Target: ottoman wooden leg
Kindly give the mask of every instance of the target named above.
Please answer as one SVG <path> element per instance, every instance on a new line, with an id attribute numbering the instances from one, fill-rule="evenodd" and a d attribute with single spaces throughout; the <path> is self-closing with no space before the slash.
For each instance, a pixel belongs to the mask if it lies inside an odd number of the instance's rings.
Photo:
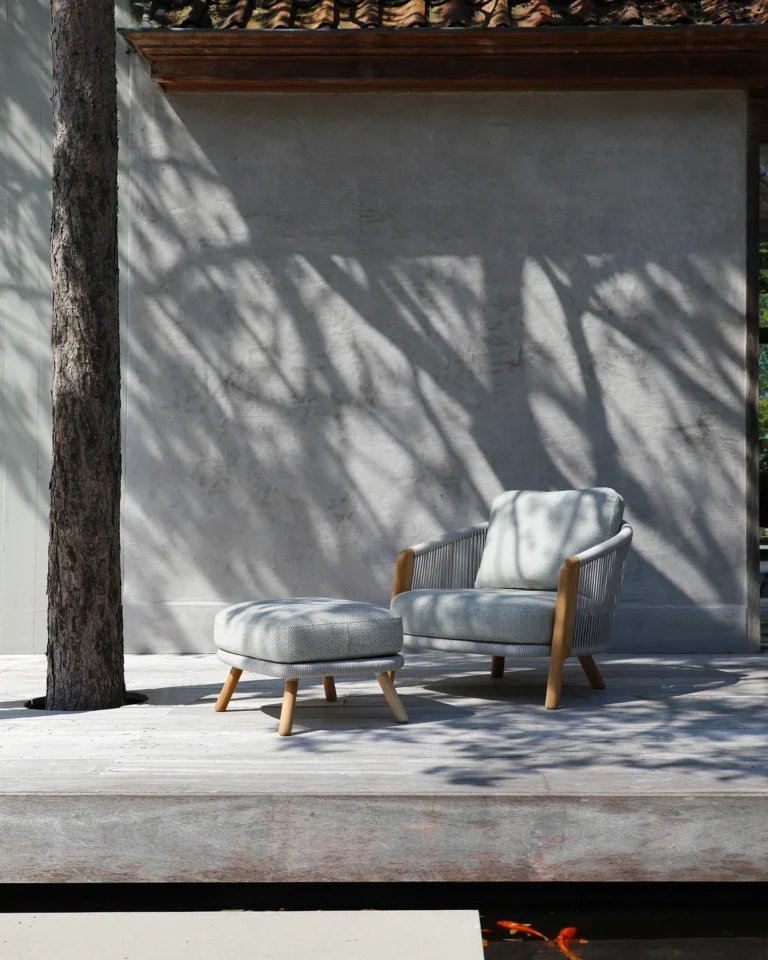
<path id="1" fill-rule="evenodd" d="M 278 732 L 280 736 L 287 736 L 291 735 L 294 708 L 299 684 L 299 680 L 285 680 L 284 693 Z"/>
<path id="2" fill-rule="evenodd" d="M 491 672 L 491 676 L 495 678 L 501 678 L 504 676 L 505 662 L 505 658 L 501 656 L 493 656 L 492 659 Z"/>
<path id="3" fill-rule="evenodd" d="M 216 712 L 222 712 L 226 710 L 241 676 L 243 671 L 240 669 L 233 667 L 230 672 L 223 686 L 214 708 Z"/>
<path id="4" fill-rule="evenodd" d="M 407 723 L 409 718 L 396 690 L 388 673 L 382 673 L 377 676 L 380 685 L 384 695 L 398 723 Z"/>
<path id="5" fill-rule="evenodd" d="M 333 676 L 323 676 L 322 678 L 325 696 L 327 701 L 334 702 L 337 700 L 337 695 Z"/>

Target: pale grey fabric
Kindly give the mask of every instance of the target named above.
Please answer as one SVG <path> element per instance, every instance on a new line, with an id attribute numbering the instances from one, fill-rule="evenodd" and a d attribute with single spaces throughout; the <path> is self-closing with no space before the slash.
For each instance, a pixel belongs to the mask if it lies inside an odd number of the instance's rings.
<path id="1" fill-rule="evenodd" d="M 529 645 L 551 645 L 556 593 L 548 591 L 503 590 L 491 589 L 445 590 L 408 590 L 394 597 L 391 603 L 391 612 L 402 619 L 403 633 L 412 635 L 490 643 L 519 643 Z"/>
<path id="2" fill-rule="evenodd" d="M 608 488 L 550 492 L 532 491 L 510 491 L 500 495 L 493 503 L 487 537 L 475 583 L 476 588 L 514 588 L 532 590 L 556 590 L 559 570 L 563 560 L 608 540 L 619 532 L 625 503 L 616 491 Z"/>
<path id="3" fill-rule="evenodd" d="M 409 650 L 433 650 L 445 652 L 465 653 L 507 657 L 549 657 L 551 650 L 551 646 L 539 644 L 510 644 L 477 642 L 470 640 L 439 638 L 404 634 L 404 649 Z"/>
<path id="4" fill-rule="evenodd" d="M 282 679 L 302 679 L 326 676 L 337 676 L 368 674 L 378 675 L 389 671 L 402 669 L 405 661 L 401 655 L 379 658 L 299 663 L 278 663 L 234 654 L 218 649 L 218 657 L 222 662 L 242 670 Z"/>
<path id="5" fill-rule="evenodd" d="M 447 588 L 465 589 L 473 587 L 482 556 L 488 525 L 487 521 L 451 531 L 412 547 L 414 554 L 412 589 Z"/>
<path id="6" fill-rule="evenodd" d="M 217 647 L 230 653 L 265 661 L 294 664 L 325 661 L 353 660 L 398 654 L 402 647 L 402 623 L 385 607 L 365 603 L 325 598 L 293 598 L 280 600 L 247 602 L 228 607 L 217 614 L 214 623 L 214 640 Z"/>

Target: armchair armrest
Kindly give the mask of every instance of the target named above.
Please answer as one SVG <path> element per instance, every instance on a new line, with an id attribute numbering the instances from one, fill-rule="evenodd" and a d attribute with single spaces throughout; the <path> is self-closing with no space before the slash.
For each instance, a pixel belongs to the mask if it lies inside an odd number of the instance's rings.
<path id="1" fill-rule="evenodd" d="M 615 554 L 623 556 L 625 562 L 633 536 L 633 531 L 630 525 L 624 521 L 619 532 L 612 538 L 577 555 L 581 569 L 602 559 Z"/>
<path id="2" fill-rule="evenodd" d="M 401 551 L 396 560 L 392 596 L 413 589 L 467 589 L 473 587 L 486 539 L 488 522 L 461 527 Z"/>
<path id="3" fill-rule="evenodd" d="M 616 536 L 584 552 L 579 555 L 579 579 L 576 600 L 576 613 L 572 641 L 573 654 L 584 655 L 599 652 L 610 646 L 613 621 L 616 613 L 628 555 L 633 536 L 633 529 L 625 522 Z"/>
<path id="4" fill-rule="evenodd" d="M 624 522 L 618 534 L 607 541 L 563 561 L 559 574 L 552 640 L 550 668 L 545 707 L 552 710 L 558 706 L 564 659 L 572 655 L 579 656 L 593 686 L 603 686 L 598 672 L 590 655 L 606 650 L 610 646 L 611 632 L 633 533 L 630 526 Z"/>
<path id="5" fill-rule="evenodd" d="M 632 528 L 624 522 L 618 534 L 608 540 L 564 561 L 560 571 L 553 637 L 553 649 L 558 648 L 563 659 L 569 655 L 586 656 L 607 649 L 610 644 L 612 627 L 633 534 Z"/>

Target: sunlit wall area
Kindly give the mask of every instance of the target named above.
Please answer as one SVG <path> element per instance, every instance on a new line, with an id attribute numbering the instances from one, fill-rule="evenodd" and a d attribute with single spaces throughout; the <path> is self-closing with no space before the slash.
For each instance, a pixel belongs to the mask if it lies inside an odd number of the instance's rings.
<path id="1" fill-rule="evenodd" d="M 43 653 L 46 645 L 46 587 L 51 414 L 50 409 L 51 306 L 49 252 L 51 163 L 50 46 L 49 34 L 50 8 L 49 0 L 8 0 L 0 5 L 0 653 Z"/>
<path id="2" fill-rule="evenodd" d="M 51 214 L 52 144 L 50 0 L 6 0 L 0 4 L 0 654 L 45 653 L 47 637 L 46 597 L 51 429 L 51 292 L 49 246 Z M 117 64 L 120 90 L 121 178 L 127 173 L 129 154 L 127 138 L 128 97 L 127 58 L 122 42 L 117 43 Z M 128 0 L 117 0 L 118 23 L 128 23 Z M 122 261 L 125 266 L 129 224 L 123 219 Z"/>
<path id="3" fill-rule="evenodd" d="M 225 603 L 281 595 L 340 596 L 387 602 L 393 560 L 399 548 L 488 514 L 492 499 L 503 489 L 612 485 L 624 495 L 636 536 L 616 628 L 617 651 L 746 651 L 745 285 L 746 99 L 742 93 L 365 95 L 166 95 L 152 83 L 141 60 L 131 57 L 129 185 L 120 207 L 131 233 L 124 245 L 126 410 L 125 581 L 127 643 L 134 650 L 208 650 L 214 613 Z"/>

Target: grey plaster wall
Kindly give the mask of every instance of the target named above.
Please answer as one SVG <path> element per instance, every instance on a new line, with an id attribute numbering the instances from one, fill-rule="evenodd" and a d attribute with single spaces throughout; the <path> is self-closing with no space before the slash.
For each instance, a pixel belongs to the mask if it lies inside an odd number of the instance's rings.
<path id="1" fill-rule="evenodd" d="M 0 653 L 44 652 L 46 640 L 46 595 L 48 492 L 50 465 L 50 288 L 49 255 L 51 155 L 49 0 L 3 0 L 0 4 Z"/>
<path id="2" fill-rule="evenodd" d="M 124 302 L 126 361 L 125 584 L 127 645 L 132 651 L 211 650 L 211 619 L 224 603 L 283 595 L 327 595 L 386 601 L 397 549 L 442 530 L 487 516 L 492 498 L 504 489 L 612 485 L 624 494 L 637 533 L 616 630 L 616 649 L 626 651 L 747 650 L 745 617 L 744 260 L 746 98 L 740 93 L 404 95 L 163 95 L 134 56 L 131 74 L 130 187 L 121 204 L 131 232 L 123 250 L 130 281 Z"/>
<path id="3" fill-rule="evenodd" d="M 52 147 L 50 29 L 51 13 L 49 0 L 0 0 L 0 654 L 45 653 L 47 634 L 46 596 L 51 428 L 51 295 L 49 254 Z M 120 123 L 123 140 L 127 145 L 128 90 L 127 57 L 120 42 L 117 57 L 120 98 Z M 119 23 L 128 23 L 128 0 L 117 0 L 117 14 Z M 127 149 L 121 156 L 121 180 L 126 176 L 129 158 Z M 130 276 L 124 255 L 121 266 L 124 280 Z M 121 231 L 130 225 L 123 217 Z M 126 236 L 121 249 L 128 250 Z"/>
<path id="4" fill-rule="evenodd" d="M 741 94 L 567 95 L 166 96 L 150 82 L 144 64 L 121 51 L 121 301 L 124 355 L 124 557 L 127 645 L 130 650 L 208 650 L 213 616 L 223 604 L 251 597 L 312 593 L 386 600 L 394 555 L 401 546 L 485 515 L 501 489 L 612 484 L 625 495 L 637 534 L 616 632 L 617 650 L 746 650 L 744 512 L 744 98 Z M 44 0 L 4 0 L 0 16 L 0 653 L 44 652 L 50 414 L 50 295 L 48 259 L 50 204 L 49 4 Z"/>

